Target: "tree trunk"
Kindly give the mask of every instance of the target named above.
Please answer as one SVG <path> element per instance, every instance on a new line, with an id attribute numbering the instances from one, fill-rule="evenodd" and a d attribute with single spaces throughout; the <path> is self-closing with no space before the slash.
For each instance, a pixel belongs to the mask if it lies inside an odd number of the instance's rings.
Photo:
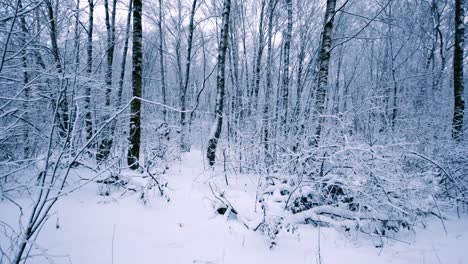
<path id="1" fill-rule="evenodd" d="M 187 123 L 186 116 L 186 99 L 187 91 L 189 83 L 190 75 L 191 59 L 192 47 L 194 28 L 194 18 L 197 4 L 197 0 L 193 0 L 192 7 L 190 15 L 189 28 L 187 46 L 186 68 L 185 71 L 185 80 L 184 85 L 181 96 L 181 112 L 180 116 L 181 120 L 181 151 L 185 152 L 190 151 L 190 145 L 187 141 L 186 136 L 187 131 L 186 127 Z"/>
<path id="2" fill-rule="evenodd" d="M 129 8 L 127 16 L 126 25 L 125 37 L 124 41 L 122 58 L 120 74 L 118 91 L 117 96 L 117 105 L 119 108 L 122 102 L 123 86 L 125 77 L 126 65 L 126 61 L 128 50 L 128 43 L 130 32 L 130 27 L 132 12 L 133 0 L 129 0 Z"/>
<path id="3" fill-rule="evenodd" d="M 327 0 L 327 4 L 324 23 L 324 28 L 322 33 L 322 37 L 319 56 L 319 61 L 318 84 L 316 94 L 316 108 L 319 121 L 315 133 L 315 138 L 312 145 L 317 146 L 320 140 L 321 134 L 325 119 L 323 115 L 325 111 L 325 106 L 326 90 L 328 83 L 328 78 L 332 38 L 333 24 L 336 5 L 336 0 Z"/>
<path id="4" fill-rule="evenodd" d="M 94 24 L 93 26 L 94 14 L 94 0 L 88 0 L 89 9 L 88 14 L 89 23 L 88 21 L 87 42 L 87 56 L 86 73 L 88 78 L 91 78 L 92 73 L 93 55 L 93 32 Z M 91 138 L 93 134 L 92 121 L 92 117 L 90 109 L 91 107 L 91 89 L 90 84 L 85 84 L 85 103 L 84 107 L 85 115 L 84 122 L 85 120 L 85 129 L 86 137 L 87 142 Z"/>
<path id="5" fill-rule="evenodd" d="M 23 109 L 28 109 L 28 101 L 30 97 L 29 78 L 27 58 L 27 53 L 25 49 L 23 49 L 21 53 L 21 58 L 23 74 L 23 82 L 25 95 L 25 99 L 26 99 L 23 103 Z M 30 140 L 29 135 L 29 127 L 27 124 L 24 128 L 23 140 L 24 144 L 23 151 L 24 159 L 28 159 L 30 155 L 30 151 L 29 140 Z M 28 31 L 25 16 L 21 16 L 20 20 L 21 26 L 21 44 L 23 48 L 27 45 L 27 39 Z M 18 0 L 18 9 L 20 10 L 23 8 L 22 1 Z"/>
<path id="6" fill-rule="evenodd" d="M 464 0 L 455 0 L 455 35 L 454 56 L 453 60 L 454 92 L 454 108 L 453 121 L 452 138 L 460 142 L 463 138 L 463 130 L 464 108 L 464 77 L 463 73 L 464 43 Z"/>
<path id="7" fill-rule="evenodd" d="M 264 47 L 264 40 L 263 21 L 265 5 L 266 0 L 262 0 L 261 5 L 260 17 L 259 28 L 259 40 L 258 49 L 256 57 L 255 70 L 254 75 L 255 73 L 255 80 L 253 89 L 254 93 L 253 97 L 251 99 L 253 102 L 253 109 L 256 110 L 258 101 L 258 96 L 260 84 L 261 70 L 261 64 Z"/>
<path id="8" fill-rule="evenodd" d="M 269 140 L 270 138 L 269 126 L 270 112 L 269 108 L 270 106 L 270 95 L 272 91 L 272 68 L 273 52 L 272 48 L 273 44 L 273 18 L 274 10 L 276 6 L 277 0 L 269 0 L 268 28 L 267 36 L 268 40 L 267 45 L 267 66 L 266 75 L 265 97 L 265 101 L 263 111 L 262 128 L 263 132 L 264 152 L 265 164 L 268 170 L 271 162 Z"/>
<path id="9" fill-rule="evenodd" d="M 165 71 L 164 56 L 163 45 L 164 41 L 163 32 L 163 28 L 162 24 L 163 24 L 162 4 L 162 0 L 159 0 L 159 21 L 158 25 L 159 35 L 159 56 L 161 84 L 163 103 L 166 106 L 167 104 L 166 92 Z M 162 108 L 163 120 L 165 122 L 167 122 L 167 112 L 166 107 Z"/>
<path id="10" fill-rule="evenodd" d="M 46 3 L 48 19 L 50 30 L 50 37 L 52 48 L 51 50 L 53 59 L 56 67 L 59 78 L 63 77 L 62 76 L 63 70 L 57 39 L 57 30 L 54 10 L 52 5 L 51 0 L 46 0 L 45 3 Z M 60 110 L 58 114 L 59 116 L 59 135 L 63 138 L 65 138 L 68 132 L 69 126 L 68 100 L 66 85 L 63 92 L 63 96 L 60 103 L 59 101 Z"/>
<path id="11" fill-rule="evenodd" d="M 110 106 L 111 102 L 112 82 L 112 75 L 113 71 L 112 69 L 114 56 L 115 28 L 115 20 L 116 4 L 116 0 L 112 0 L 112 11 L 109 10 L 109 0 L 104 0 L 105 16 L 105 23 L 107 34 L 106 61 L 106 65 L 105 78 L 106 88 L 105 101 L 106 111 L 109 111 Z"/>
<path id="12" fill-rule="evenodd" d="M 289 76 L 290 58 L 290 52 L 292 33 L 292 28 L 293 24 L 292 17 L 292 0 L 286 0 L 287 18 L 287 28 L 285 32 L 284 43 L 283 65 L 281 95 L 281 103 L 282 111 L 280 120 L 281 124 L 279 125 L 285 130 L 282 132 L 286 132 L 287 123 L 288 119 L 289 97 L 289 84 L 290 80 Z"/>
<path id="13" fill-rule="evenodd" d="M 116 5 L 116 0 L 112 0 L 112 11 L 109 11 L 109 7 L 108 0 L 104 0 L 105 16 L 105 22 L 107 34 L 106 62 L 105 83 L 106 83 L 105 104 L 105 109 L 104 120 L 106 120 L 110 117 L 111 105 L 112 86 L 113 66 L 114 55 L 115 39 L 115 27 Z M 99 143 L 96 157 L 98 161 L 103 161 L 108 159 L 113 144 L 114 126 L 110 126 L 104 131 L 102 140 Z"/>
<path id="14" fill-rule="evenodd" d="M 142 92 L 142 0 L 134 0 L 133 19 L 133 36 L 132 59 L 133 63 L 132 78 L 132 87 L 133 97 L 141 98 Z M 130 118 L 129 141 L 129 147 L 127 157 L 127 162 L 131 169 L 135 170 L 139 168 L 140 141 L 141 133 L 140 119 L 141 115 L 141 100 L 133 98 L 130 111 L 131 116 Z"/>
<path id="15" fill-rule="evenodd" d="M 222 127 L 223 117 L 224 96 L 225 92 L 225 66 L 228 36 L 229 25 L 230 9 L 230 0 L 224 0 L 223 8 L 222 23 L 221 36 L 218 51 L 218 60 L 217 87 L 217 91 L 215 111 L 215 120 L 212 129 L 210 133 L 207 151 L 207 156 L 210 166 L 213 166 L 215 164 L 216 152 L 218 141 L 220 137 Z"/>

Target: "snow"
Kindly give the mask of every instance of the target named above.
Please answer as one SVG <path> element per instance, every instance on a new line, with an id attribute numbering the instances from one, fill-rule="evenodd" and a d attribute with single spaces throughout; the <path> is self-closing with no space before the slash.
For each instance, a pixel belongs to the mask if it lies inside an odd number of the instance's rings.
<path id="1" fill-rule="evenodd" d="M 270 250 L 268 237 L 260 232 L 251 231 L 233 217 L 226 217 L 214 213 L 211 206 L 213 198 L 207 181 L 213 181 L 220 189 L 224 187 L 224 176 L 221 172 L 203 169 L 202 153 L 192 150 L 192 152 L 184 155 L 181 161 L 173 162 L 165 178 L 169 183 L 169 195 L 172 200 L 168 203 L 155 192 L 147 207 L 138 202 L 138 194 L 115 192 L 108 196 L 99 196 L 97 185 L 90 184 L 60 200 L 56 206 L 53 214 L 37 239 L 37 244 L 43 252 L 47 252 L 54 263 L 111 263 L 115 264 L 134 263 L 272 263 L 318 263 L 318 236 L 320 232 L 320 249 L 321 263 L 402 263 L 468 263 L 468 216 L 463 216 L 459 220 L 455 217 L 445 221 L 448 233 L 444 232 L 440 220 L 436 219 L 429 220 L 426 228 L 419 227 L 415 234 L 409 232 L 400 234 L 399 241 L 391 240 L 385 241 L 383 248 L 376 248 L 373 240 L 368 236 L 361 233 L 348 236 L 332 228 L 305 226 L 300 226 L 294 234 L 284 232 L 280 233 L 275 247 Z M 255 192 L 258 181 L 251 175 L 235 175 L 229 181 L 231 191 L 225 194 L 234 207 L 245 208 L 241 213 L 248 221 L 258 221 L 258 216 L 253 210 L 255 203 Z M 1 201 L 0 206 L 0 220 L 13 224 L 17 223 L 17 209 L 7 201 Z M 27 263 L 49 263 L 42 257 L 35 257 Z M 0 232 L 0 242 L 5 243 L 5 238 Z"/>

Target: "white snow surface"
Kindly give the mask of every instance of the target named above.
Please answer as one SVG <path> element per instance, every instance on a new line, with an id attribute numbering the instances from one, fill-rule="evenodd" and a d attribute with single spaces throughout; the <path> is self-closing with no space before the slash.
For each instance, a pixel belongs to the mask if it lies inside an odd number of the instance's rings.
<path id="1" fill-rule="evenodd" d="M 401 233 L 397 240 L 387 240 L 382 248 L 376 248 L 369 236 L 362 234 L 346 235 L 332 228 L 319 228 L 303 225 L 293 234 L 284 232 L 279 234 L 278 245 L 271 249 L 268 237 L 259 231 L 255 232 L 249 230 L 236 219 L 214 214 L 211 204 L 212 195 L 207 181 L 216 181 L 216 186 L 220 186 L 225 182 L 223 173 L 203 169 L 202 152 L 193 150 L 183 155 L 181 161 L 173 162 L 165 178 L 169 183 L 169 195 L 171 199 L 168 203 L 158 195 L 157 190 L 150 200 L 150 204 L 146 206 L 137 201 L 138 194 L 126 194 L 121 197 L 122 191 L 115 192 L 108 196 L 99 196 L 96 185 L 90 184 L 60 200 L 54 208 L 54 212 L 37 239 L 37 244 L 51 256 L 53 263 L 103 264 L 164 263 L 255 263 L 282 264 L 289 263 L 335 263 L 344 264 L 383 263 L 407 264 L 426 263 L 444 263 L 451 264 L 468 263 L 468 217 L 464 216 L 460 219 L 453 217 L 445 222 L 448 234 L 444 232 L 440 219 L 429 219 L 426 228 L 418 227 L 415 233 L 411 232 Z M 229 184 L 236 189 L 225 196 L 251 210 L 246 210 L 245 217 L 254 222 L 258 216 L 254 214 L 255 190 L 259 180 L 253 175 L 234 175 L 229 178 Z M 13 224 L 17 223 L 18 210 L 9 201 L 0 201 L 0 220 Z M 40 256 L 31 259 L 26 263 L 50 263 L 44 258 Z M 0 241 L 5 242 L 5 238 L 0 233 Z M 320 234 L 320 262 L 319 257 L 319 232 Z"/>

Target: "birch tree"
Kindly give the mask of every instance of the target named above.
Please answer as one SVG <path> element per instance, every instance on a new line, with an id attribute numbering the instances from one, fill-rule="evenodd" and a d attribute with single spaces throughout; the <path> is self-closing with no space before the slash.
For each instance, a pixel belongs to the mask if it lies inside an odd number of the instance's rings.
<path id="1" fill-rule="evenodd" d="M 140 145 L 141 131 L 141 100 L 139 99 L 142 95 L 142 0 L 134 0 L 133 3 L 134 7 L 133 12 L 133 35 L 132 58 L 133 63 L 132 78 L 132 90 L 133 98 L 131 105 L 130 114 L 129 145 L 127 157 L 127 162 L 131 169 L 135 170 L 139 168 Z"/>
<path id="2" fill-rule="evenodd" d="M 230 11 L 231 0 L 224 0 L 223 7 L 222 20 L 222 24 L 219 43 L 218 50 L 218 56 L 217 63 L 218 61 L 217 84 L 216 102 L 215 111 L 215 119 L 209 137 L 208 145 L 207 150 L 207 156 L 210 167 L 215 164 L 216 154 L 216 150 L 221 133 L 222 126 L 223 120 L 224 98 L 225 94 L 225 67 L 227 47 L 229 25 Z"/>
<path id="3" fill-rule="evenodd" d="M 317 146 L 319 143 L 323 127 L 325 122 L 325 118 L 324 118 L 326 102 L 325 102 L 327 90 L 329 69 L 330 63 L 330 59 L 332 40 L 333 25 L 335 14 L 336 0 L 327 0 L 324 23 L 320 47 L 318 65 L 319 69 L 318 74 L 318 80 L 316 94 L 316 104 L 315 102 L 317 116 L 318 120 L 318 124 L 315 133 L 315 138 L 313 142 L 313 145 Z"/>

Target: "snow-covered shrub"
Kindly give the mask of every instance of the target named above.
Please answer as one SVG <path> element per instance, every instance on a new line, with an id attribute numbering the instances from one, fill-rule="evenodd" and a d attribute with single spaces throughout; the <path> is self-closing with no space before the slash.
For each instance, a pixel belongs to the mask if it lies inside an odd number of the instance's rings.
<path id="1" fill-rule="evenodd" d="M 441 190 L 440 196 L 447 199 L 451 202 L 446 205 L 453 208 L 454 204 L 458 213 L 461 208 L 468 208 L 468 144 L 449 144 L 444 145 L 439 151 L 440 151 L 437 159 L 431 159 L 425 156 L 419 155 L 420 158 L 426 160 L 429 166 L 431 166 L 436 173 L 438 173 L 440 179 L 439 183 Z"/>
<path id="2" fill-rule="evenodd" d="M 274 214 L 278 211 L 278 207 L 286 209 L 290 214 L 285 216 L 284 222 L 294 224 L 309 223 L 336 227 L 348 231 L 355 230 L 370 234 L 376 234 L 382 236 L 389 236 L 403 229 L 411 229 L 424 216 L 429 214 L 440 215 L 439 208 L 445 202 L 437 199 L 441 194 L 440 182 L 443 178 L 439 171 L 428 165 L 428 161 L 423 159 L 406 149 L 404 145 L 373 146 L 361 143 L 351 144 L 344 146 L 334 146 L 315 149 L 309 153 L 305 153 L 296 160 L 296 173 L 286 176 L 269 177 L 268 184 L 261 191 L 263 196 L 262 201 L 268 204 L 267 209 L 276 208 Z"/>

